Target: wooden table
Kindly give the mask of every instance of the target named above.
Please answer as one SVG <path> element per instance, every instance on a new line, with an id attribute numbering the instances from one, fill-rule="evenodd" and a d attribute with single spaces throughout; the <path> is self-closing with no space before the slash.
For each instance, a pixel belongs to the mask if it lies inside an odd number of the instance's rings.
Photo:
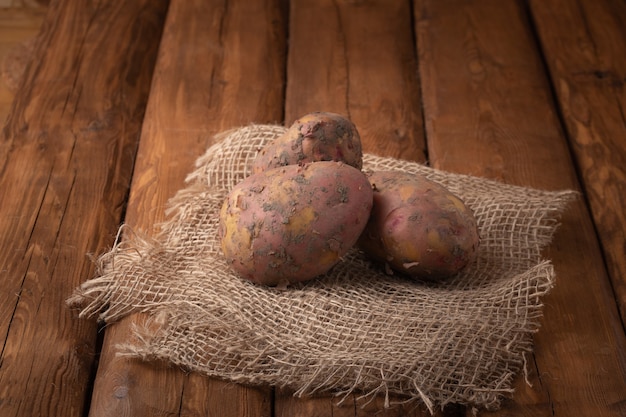
<path id="1" fill-rule="evenodd" d="M 498 412 L 479 414 L 499 416 L 626 416 L 626 212 L 626 3 L 621 0 L 377 0 L 230 0 L 151 0 L 99 1 L 62 0 L 50 3 L 32 59 L 18 91 L 0 143 L 0 416 L 306 416 L 429 415 L 425 409 L 382 409 L 382 400 L 363 407 L 355 400 L 339 408 L 332 397 L 296 399 L 288 392 L 267 387 L 245 387 L 184 372 L 163 364 L 151 364 L 115 357 L 116 344 L 126 341 L 136 315 L 105 327 L 80 318 L 64 304 L 72 290 L 95 273 L 88 254 L 100 254 L 112 245 L 121 222 L 153 234 L 164 215 L 163 208 L 218 131 L 251 123 L 289 123 L 312 109 L 346 113 L 359 127 L 366 152 L 426 162 L 437 168 L 545 189 L 579 189 L 582 197 L 568 210 L 546 256 L 552 259 L 558 275 L 557 286 L 545 300 L 543 326 L 537 334 L 526 383 L 520 374 L 515 393 Z M 472 410 L 457 406 L 439 412 L 444 416 L 471 415 Z"/>

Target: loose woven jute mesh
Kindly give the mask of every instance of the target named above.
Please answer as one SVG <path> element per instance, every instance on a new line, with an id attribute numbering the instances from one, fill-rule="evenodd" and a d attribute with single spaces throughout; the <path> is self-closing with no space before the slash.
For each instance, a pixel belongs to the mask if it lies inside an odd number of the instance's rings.
<path id="1" fill-rule="evenodd" d="M 167 221 L 156 238 L 150 240 L 127 228 L 113 249 L 99 258 L 97 276 L 83 284 L 67 302 L 80 307 L 83 318 L 99 314 L 100 319 L 109 323 L 133 312 L 147 312 L 149 319 L 135 328 L 136 337 L 118 348 L 119 354 L 150 360 L 164 360 L 202 374 L 244 384 L 263 384 L 291 388 L 295 394 L 332 393 L 344 398 L 353 393 L 368 399 L 380 394 L 387 399 L 422 402 L 431 412 L 451 402 L 479 408 L 497 409 L 502 399 L 511 393 L 514 376 L 524 368 L 526 354 L 532 351 L 532 333 L 539 329 L 543 296 L 554 286 L 555 276 L 550 260 L 542 259 L 541 250 L 550 242 L 561 212 L 576 193 L 569 191 L 549 192 L 513 186 L 478 178 L 446 173 L 416 163 L 364 154 L 364 170 L 398 170 L 422 174 L 443 185 L 462 198 L 478 218 L 481 241 L 478 259 L 458 276 L 439 284 L 421 282 L 386 274 L 383 266 L 373 264 L 355 248 L 327 274 L 310 282 L 283 288 L 261 287 L 238 278 L 223 259 L 217 235 L 219 209 L 229 189 L 249 174 L 248 166 L 262 146 L 286 130 L 282 126 L 254 125 L 228 131 L 197 162 L 197 168 L 187 177 L 187 185 L 170 202 Z"/>

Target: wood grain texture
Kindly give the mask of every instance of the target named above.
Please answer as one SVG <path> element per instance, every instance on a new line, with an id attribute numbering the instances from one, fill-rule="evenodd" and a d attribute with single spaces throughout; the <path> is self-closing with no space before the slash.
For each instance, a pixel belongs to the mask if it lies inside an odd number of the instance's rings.
<path id="1" fill-rule="evenodd" d="M 411 2 L 404 0 L 383 1 L 313 0 L 293 0 L 290 7 L 290 33 L 285 118 L 287 126 L 299 117 L 311 111 L 331 111 L 348 116 L 357 125 L 365 152 L 421 161 L 425 160 L 419 86 L 411 25 Z"/>
<path id="2" fill-rule="evenodd" d="M 11 108 L 25 68 L 31 57 L 35 39 L 39 32 L 47 10 L 43 8 L 31 9 L 0 9 L 0 69 L 2 77 L 0 79 L 0 122 L 5 122 Z"/>
<path id="3" fill-rule="evenodd" d="M 296 0 L 290 3 L 289 42 L 285 112 L 285 121 L 288 126 L 297 118 L 311 111 L 329 111 L 345 115 L 354 122 L 361 136 L 364 152 L 424 162 L 424 142 L 415 51 L 412 32 L 410 2 L 401 0 L 388 1 Z M 278 390 L 275 402 L 275 415 L 280 417 L 295 416 L 364 416 L 376 414 L 381 416 L 428 415 L 425 409 L 417 409 L 415 405 L 385 409 L 385 398 L 365 399 L 350 396 L 339 406 L 340 398 L 325 396 L 296 399 L 289 390 Z"/>
<path id="4" fill-rule="evenodd" d="M 456 405 L 446 406 L 445 410 L 434 409 L 432 415 L 423 405 L 417 404 L 407 405 L 385 404 L 386 400 L 384 396 L 379 396 L 375 398 L 359 398 L 353 395 L 346 398 L 331 396 L 316 396 L 299 399 L 293 398 L 290 390 L 278 389 L 276 399 L 274 416 L 279 417 L 301 416 L 330 417 L 367 417 L 371 416 L 386 417 L 458 417 L 463 415 L 464 408 Z M 400 398 L 389 397 L 392 402 Z"/>
<path id="5" fill-rule="evenodd" d="M 168 199 L 184 186 L 184 177 L 194 169 L 194 162 L 212 142 L 212 136 L 222 130 L 252 123 L 277 123 L 283 118 L 284 76 L 286 41 L 286 12 L 281 2 L 272 0 L 254 2 L 238 1 L 173 0 L 170 4 L 141 138 L 126 219 L 128 225 L 149 235 L 154 235 L 160 222 L 164 220 L 164 211 Z M 146 318 L 136 313 L 108 327 L 96 380 L 90 416 L 208 415 L 231 416 L 268 416 L 271 412 L 272 398 L 270 389 L 247 388 L 193 374 L 189 375 L 178 369 L 152 363 L 148 364 L 115 356 L 117 344 L 128 342 L 132 337 L 132 325 Z"/>
<path id="6" fill-rule="evenodd" d="M 626 192 L 626 3 L 614 0 L 591 1 L 583 0 L 574 2 L 552 0 L 548 1 L 532 1 L 530 9 L 535 23 L 557 95 L 558 102 L 580 171 L 583 185 L 601 242 L 611 279 L 618 299 L 622 320 L 626 322 L 626 223 L 626 212 L 623 208 Z"/>
<path id="7" fill-rule="evenodd" d="M 552 98 L 550 88 L 523 3 L 498 1 L 416 0 L 415 6 L 425 119 L 430 162 L 437 168 L 498 179 L 506 182 L 546 189 L 578 189 L 577 176 Z M 553 262 L 557 275 L 557 285 L 545 300 L 543 326 L 535 338 L 535 355 L 528 357 L 530 388 L 520 376 L 513 399 L 493 416 L 563 416 L 578 415 L 623 416 L 626 390 L 625 337 L 593 227 L 584 201 L 578 200 L 563 216 L 562 225 L 546 254 Z"/>
<path id="8" fill-rule="evenodd" d="M 46 415 L 83 416 L 96 352 L 96 324 L 77 319 L 76 314 L 65 307 L 65 300 L 78 285 L 93 274 L 92 263 L 85 254 L 101 251 L 113 241 L 130 184 L 131 172 L 165 11 L 164 3 L 151 1 L 105 2 L 89 6 L 81 1 L 58 1 L 50 8 L 35 48 L 35 58 L 28 67 L 0 141 L 0 295 L 0 407 L 2 415 L 21 416 Z"/>

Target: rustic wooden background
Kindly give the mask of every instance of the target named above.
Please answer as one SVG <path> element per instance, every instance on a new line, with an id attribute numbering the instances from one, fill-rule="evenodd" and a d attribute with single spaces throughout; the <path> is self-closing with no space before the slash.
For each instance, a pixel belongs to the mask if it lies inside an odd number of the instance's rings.
<path id="1" fill-rule="evenodd" d="M 383 410 L 381 399 L 366 405 L 356 397 L 340 408 L 331 397 L 296 399 L 287 391 L 265 387 L 244 387 L 186 372 L 160 364 L 148 364 L 115 357 L 115 345 L 127 340 L 138 314 L 102 329 L 95 321 L 80 320 L 64 304 L 74 288 L 94 274 L 89 254 L 98 254 L 110 247 L 122 221 L 152 234 L 163 217 L 163 208 L 219 130 L 250 123 L 289 123 L 312 109 L 348 114 L 359 128 L 367 152 L 426 162 L 437 168 L 546 189 L 578 189 L 582 196 L 562 218 L 562 225 L 546 256 L 552 259 L 559 278 L 555 290 L 546 298 L 544 324 L 535 337 L 535 353 L 529 360 L 528 386 L 520 374 L 515 393 L 500 410 L 480 416 L 626 416 L 626 216 L 623 209 L 626 192 L 626 5 L 623 0 L 231 0 L 19 1 L 1 0 L 0 5 L 0 56 L 10 56 L 26 42 L 31 50 L 17 85 L 0 85 L 0 115 L 6 120 L 0 147 L 0 416 L 427 416 L 425 409 L 408 407 Z M 472 410 L 450 405 L 440 416 L 472 415 Z"/>

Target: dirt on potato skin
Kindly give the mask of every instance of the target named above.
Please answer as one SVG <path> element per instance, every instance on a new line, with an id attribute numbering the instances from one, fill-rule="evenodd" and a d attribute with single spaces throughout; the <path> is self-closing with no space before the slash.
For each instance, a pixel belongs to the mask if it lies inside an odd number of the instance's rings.
<path id="1" fill-rule="evenodd" d="M 324 112 L 314 112 L 305 115 L 294 122 L 284 134 L 260 150 L 252 165 L 252 172 L 257 173 L 273 168 L 290 165 L 300 165 L 312 162 L 325 161 L 341 161 L 358 169 L 362 169 L 362 160 L 363 156 L 361 140 L 355 125 L 348 119 L 336 113 Z"/>
<path id="2" fill-rule="evenodd" d="M 235 271 L 244 278 L 263 285 L 278 285 L 285 282 L 298 282 L 312 279 L 328 271 L 353 247 L 367 223 L 373 202 L 373 192 L 366 177 L 360 170 L 340 162 L 322 161 L 303 165 L 291 165 L 254 174 L 233 188 L 222 206 L 219 231 L 223 253 Z"/>
<path id="3" fill-rule="evenodd" d="M 480 241 L 476 220 L 471 210 L 457 197 L 444 187 L 421 176 L 405 173 L 383 171 L 368 174 L 374 191 L 372 212 L 367 226 L 359 240 L 358 245 L 370 258 L 384 264 L 388 271 L 392 271 L 415 278 L 430 280 L 441 280 L 459 272 L 475 259 Z"/>

